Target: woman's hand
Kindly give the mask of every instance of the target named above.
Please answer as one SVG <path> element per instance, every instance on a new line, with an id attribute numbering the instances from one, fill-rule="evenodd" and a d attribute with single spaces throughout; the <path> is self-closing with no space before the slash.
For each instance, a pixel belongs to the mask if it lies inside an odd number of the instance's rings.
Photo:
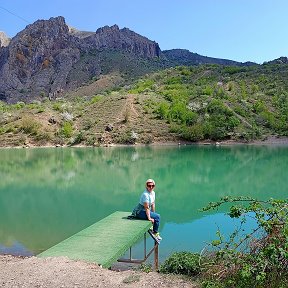
<path id="1" fill-rule="evenodd" d="M 153 218 L 151 218 L 147 220 L 151 221 L 154 225 L 154 219 Z"/>

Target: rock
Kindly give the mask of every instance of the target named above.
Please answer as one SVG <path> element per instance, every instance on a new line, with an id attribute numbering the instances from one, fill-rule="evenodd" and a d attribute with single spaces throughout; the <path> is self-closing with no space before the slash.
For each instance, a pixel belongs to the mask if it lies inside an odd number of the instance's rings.
<path id="1" fill-rule="evenodd" d="M 106 128 L 105 126 L 105 131 L 111 132 L 113 129 L 113 125 L 111 124 L 107 124 Z"/>
<path id="2" fill-rule="evenodd" d="M 7 36 L 4 32 L 0 31 L 0 47 L 5 47 L 9 45 L 11 39 Z"/>
<path id="3" fill-rule="evenodd" d="M 142 56 L 146 58 L 152 58 L 159 57 L 161 52 L 159 45 L 155 42 L 148 39 L 132 31 L 127 28 L 120 29 L 117 25 L 110 26 L 112 27 L 106 26 L 98 29 L 95 34 L 85 38 L 83 41 L 84 48 L 85 47 L 101 49 L 117 49 L 124 50 L 130 53 L 137 54 L 138 56 Z"/>
<path id="4" fill-rule="evenodd" d="M 13 38 L 0 56 L 0 94 L 7 102 L 12 103 L 19 101 L 30 102 L 34 99 L 40 99 L 52 92 L 65 87 L 65 82 L 68 74 L 72 66 L 80 57 L 80 52 L 70 33 L 63 17 L 58 17 L 47 20 L 39 20 L 27 27 Z"/>
<path id="5" fill-rule="evenodd" d="M 52 118 L 49 118 L 48 122 L 51 124 L 56 124 L 57 122 L 54 117 L 50 117 Z"/>

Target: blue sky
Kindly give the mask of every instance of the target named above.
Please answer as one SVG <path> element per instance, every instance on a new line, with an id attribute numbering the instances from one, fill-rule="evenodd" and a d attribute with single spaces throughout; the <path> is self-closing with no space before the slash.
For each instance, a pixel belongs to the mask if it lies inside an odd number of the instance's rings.
<path id="1" fill-rule="evenodd" d="M 39 19 L 47 19 L 58 16 L 64 16 L 67 24 L 80 30 L 89 31 L 95 31 L 100 27 L 117 24 L 121 28 L 125 27 L 152 40 L 157 42 L 162 50 L 177 48 L 187 49 L 191 51 L 205 56 L 235 60 L 240 62 L 251 61 L 259 63 L 275 59 L 281 56 L 288 56 L 288 19 L 287 15 L 288 7 L 288 0 L 170 0 L 83 0 L 79 1 L 57 0 L 0 0 L 0 30 L 12 37 L 29 25 Z"/>

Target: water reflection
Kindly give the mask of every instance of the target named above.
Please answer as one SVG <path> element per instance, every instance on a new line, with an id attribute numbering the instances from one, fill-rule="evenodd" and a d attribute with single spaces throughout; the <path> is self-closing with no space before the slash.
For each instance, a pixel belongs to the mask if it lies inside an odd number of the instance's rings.
<path id="1" fill-rule="evenodd" d="M 161 249 L 169 249 L 177 244 L 177 249 L 189 247 L 184 240 L 179 242 L 172 234 L 185 232 L 183 239 L 189 237 L 195 239 L 195 231 L 201 235 L 197 221 L 209 227 L 203 219 L 210 219 L 197 210 L 211 201 L 217 201 L 221 196 L 228 195 L 234 196 L 245 195 L 265 199 L 272 197 L 277 198 L 287 198 L 287 185 L 288 147 L 283 146 L 273 147 L 266 146 L 262 147 L 248 146 L 227 147 L 193 146 L 191 147 L 144 147 L 37 149 L 8 149 L 0 150 L 0 246 L 0 253 L 29 250 L 33 254 L 42 251 L 115 211 L 131 211 L 138 200 L 146 179 L 152 177 L 157 180 L 157 209 L 162 215 L 162 232 L 168 239 Z M 203 241 L 198 240 L 189 245 L 197 248 Z M 203 240 L 209 231 L 203 234 Z M 18 249 L 19 245 L 25 249 Z"/>

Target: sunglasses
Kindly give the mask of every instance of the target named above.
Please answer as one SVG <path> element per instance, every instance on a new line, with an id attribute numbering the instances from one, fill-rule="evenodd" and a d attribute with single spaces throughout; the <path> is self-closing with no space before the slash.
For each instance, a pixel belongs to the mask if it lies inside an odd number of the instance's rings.
<path id="1" fill-rule="evenodd" d="M 147 185 L 147 187 L 152 188 L 156 186 L 152 184 L 153 185 Z"/>

